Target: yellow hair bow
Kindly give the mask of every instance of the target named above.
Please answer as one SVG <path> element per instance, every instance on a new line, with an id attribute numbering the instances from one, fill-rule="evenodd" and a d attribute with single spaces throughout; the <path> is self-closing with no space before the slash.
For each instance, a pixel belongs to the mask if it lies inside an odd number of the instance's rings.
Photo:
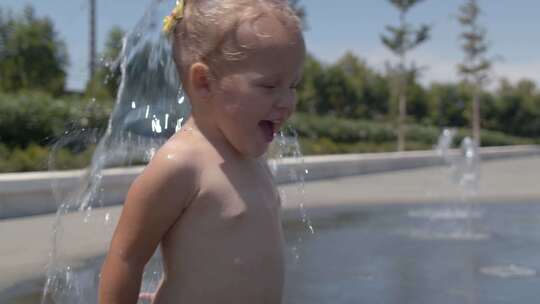
<path id="1" fill-rule="evenodd" d="M 175 8 L 172 11 L 170 15 L 165 17 L 163 21 L 163 31 L 168 34 L 172 32 L 178 21 L 182 19 L 184 15 L 185 0 L 177 0 Z"/>

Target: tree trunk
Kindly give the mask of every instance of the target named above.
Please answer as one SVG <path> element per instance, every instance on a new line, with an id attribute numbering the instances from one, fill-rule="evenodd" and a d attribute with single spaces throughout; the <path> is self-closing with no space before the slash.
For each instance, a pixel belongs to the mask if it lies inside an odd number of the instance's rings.
<path id="1" fill-rule="evenodd" d="M 402 69 L 400 72 L 398 86 L 398 128 L 397 132 L 398 134 L 397 151 L 401 152 L 405 150 L 406 132 L 406 119 L 407 111 L 406 107 L 407 99 L 407 76 L 404 66 L 405 59 L 403 55 L 401 62 Z"/>
<path id="2" fill-rule="evenodd" d="M 406 128 L 405 124 L 406 118 L 406 96 L 404 88 L 402 87 L 399 94 L 399 106 L 398 129 L 398 143 L 397 150 L 400 151 L 404 151 L 405 149 L 405 138 L 406 132 L 405 128 Z"/>
<path id="3" fill-rule="evenodd" d="M 477 147 L 481 147 L 481 141 L 480 130 L 481 126 L 480 121 L 480 101 L 479 90 L 477 86 L 476 85 L 473 89 L 473 101 L 472 105 L 473 107 L 472 128 L 473 138 L 475 143 Z"/>

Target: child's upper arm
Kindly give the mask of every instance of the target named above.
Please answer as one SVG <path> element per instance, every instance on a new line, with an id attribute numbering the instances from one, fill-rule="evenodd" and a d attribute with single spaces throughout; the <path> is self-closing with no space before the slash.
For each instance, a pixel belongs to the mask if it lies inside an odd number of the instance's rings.
<path id="1" fill-rule="evenodd" d="M 124 207 L 113 238 L 109 254 L 117 255 L 127 262 L 143 266 L 154 252 L 164 235 L 175 222 L 197 193 L 197 169 L 192 159 L 188 159 L 190 155 L 178 155 L 182 153 L 174 153 L 174 157 L 170 157 L 167 151 L 160 151 L 142 173 L 134 182 L 128 192 Z"/>

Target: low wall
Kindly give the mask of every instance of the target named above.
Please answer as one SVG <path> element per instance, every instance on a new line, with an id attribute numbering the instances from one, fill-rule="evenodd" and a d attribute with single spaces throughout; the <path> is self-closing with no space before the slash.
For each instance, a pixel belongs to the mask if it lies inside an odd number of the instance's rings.
<path id="1" fill-rule="evenodd" d="M 313 156 L 308 156 L 301 159 L 284 159 L 277 161 L 269 161 L 270 167 L 275 171 L 276 179 L 279 184 L 294 182 L 302 178 L 307 181 L 347 176 L 418 168 L 423 167 L 444 165 L 444 160 L 433 151 L 415 151 L 407 152 Z M 85 170 L 75 170 L 73 171 L 16 173 L 0 174 L 0 219 L 28 216 L 55 212 L 59 202 L 76 194 L 85 176 Z M 98 193 L 101 203 L 105 206 L 122 203 L 129 186 L 137 175 L 142 171 L 143 167 L 105 169 L 101 178 L 102 191 Z M 481 160 L 487 160 L 540 155 L 540 146 L 511 146 L 507 147 L 493 147 L 480 149 Z M 457 154 L 458 150 L 451 153 Z M 307 170 L 308 174 L 302 174 Z"/>

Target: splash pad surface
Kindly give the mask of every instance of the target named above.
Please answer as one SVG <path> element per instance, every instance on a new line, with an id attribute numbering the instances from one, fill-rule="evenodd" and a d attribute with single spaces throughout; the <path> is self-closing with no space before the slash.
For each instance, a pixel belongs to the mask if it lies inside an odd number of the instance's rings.
<path id="1" fill-rule="evenodd" d="M 533 203 L 474 204 L 469 206 L 450 204 L 363 205 L 314 220 L 318 234 L 305 238 L 299 252 L 303 258 L 296 262 L 291 258 L 288 270 L 285 303 L 443 303 L 533 303 L 538 298 L 540 237 L 540 200 Z M 302 229 L 286 224 L 287 237 L 292 241 Z M 425 217 L 411 217 L 416 211 L 422 211 Z"/>
<path id="2" fill-rule="evenodd" d="M 297 301 L 302 297 L 314 303 L 331 295 L 345 303 L 352 299 L 368 300 L 376 296 L 388 296 L 388 303 L 452 303 L 448 299 L 457 299 L 463 302 L 463 286 L 456 289 L 449 289 L 454 277 L 442 275 L 445 268 L 456 276 L 473 257 L 480 267 L 467 270 L 472 283 L 482 287 L 485 299 L 483 303 L 497 303 L 498 297 L 485 297 L 493 288 L 495 293 L 504 291 L 510 302 L 524 303 L 535 290 L 530 282 L 536 282 L 539 265 L 536 256 L 539 251 L 536 235 L 540 235 L 537 224 L 540 213 L 535 204 L 540 202 L 540 189 L 534 185 L 539 178 L 540 157 L 486 161 L 482 166 L 483 175 L 476 200 L 488 204 L 474 204 L 470 208 L 455 202 L 456 194 L 444 173 L 445 168 L 437 167 L 306 182 L 305 200 L 316 231 L 314 237 L 309 237 L 304 225 L 298 220 L 297 206 L 284 206 L 284 228 L 290 246 L 296 246 L 301 258 L 297 261 L 288 248 L 288 303 L 309 303 Z M 41 291 L 43 272 L 50 243 L 50 226 L 54 218 L 39 216 L 0 222 L 0 239 L 10 241 L 1 249 L 2 291 L 0 303 L 27 304 L 23 302 L 7 302 L 22 296 Z M 91 233 L 85 232 L 82 226 L 80 233 L 86 245 L 75 234 L 74 255 L 92 252 Z M 393 292 L 403 294 L 412 293 L 411 300 L 397 301 L 394 295 L 384 293 L 386 286 L 394 286 Z M 407 266 L 410 276 L 399 276 L 394 268 L 401 263 Z M 33 283 L 8 287 L 17 278 L 33 279 Z M 421 290 L 426 278 L 435 277 L 428 290 Z M 93 211 L 104 215 L 108 212 L 114 217 L 114 212 L 105 208 Z M 285 185 L 281 189 L 294 192 L 294 185 Z M 303 237 L 303 243 L 297 245 L 295 240 L 299 234 Z M 434 298 L 439 292 L 448 298 Z M 467 225 L 476 228 L 467 233 Z M 368 285 L 375 290 L 366 291 Z M 432 204 L 438 200 L 443 204 Z"/>
<path id="3" fill-rule="evenodd" d="M 313 219 L 317 232 L 313 237 L 306 234 L 304 226 L 297 221 L 284 221 L 284 229 L 288 245 L 286 290 L 284 303 L 347 303 L 364 301 L 390 303 L 496 303 L 505 301 L 515 303 L 532 303 L 537 297 L 538 274 L 540 263 L 537 253 L 540 249 L 540 204 L 536 203 L 511 203 L 475 204 L 469 208 L 453 204 L 385 204 L 349 206 L 343 209 L 337 208 Z M 31 303 L 20 297 L 5 303 L 21 304 Z M 293 246 L 299 255 L 299 260 L 293 256 Z M 299 236 L 304 238 L 300 245 L 296 241 Z M 100 257 L 87 263 L 99 263 Z M 442 220 L 441 213 L 446 215 Z"/>

